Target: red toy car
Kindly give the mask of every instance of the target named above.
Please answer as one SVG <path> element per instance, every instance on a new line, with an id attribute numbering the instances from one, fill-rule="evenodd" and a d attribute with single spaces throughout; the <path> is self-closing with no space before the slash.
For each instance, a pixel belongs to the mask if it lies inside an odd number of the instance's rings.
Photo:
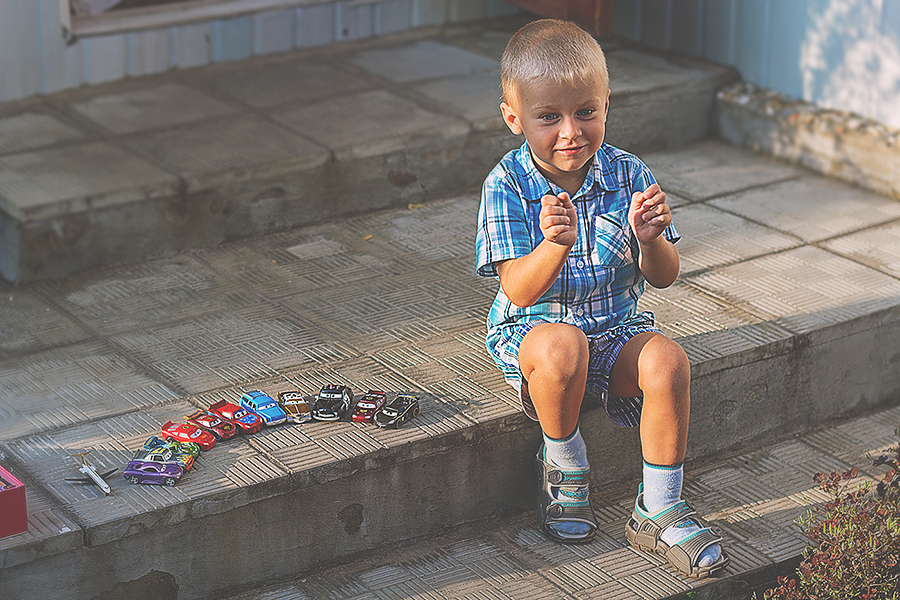
<path id="1" fill-rule="evenodd" d="M 210 433 L 219 441 L 227 440 L 233 437 L 237 434 L 237 428 L 234 424 L 223 421 L 219 416 L 205 412 L 201 409 L 198 410 L 185 417 L 186 421 Z"/>
<path id="2" fill-rule="evenodd" d="M 171 421 L 167 421 L 161 428 L 163 439 L 181 442 L 191 442 L 199 445 L 202 450 L 209 450 L 215 445 L 216 439 L 212 434 L 196 426 L 189 423 L 180 423 L 176 424 Z"/>
<path id="3" fill-rule="evenodd" d="M 383 391 L 369 390 L 362 399 L 359 400 L 352 414 L 352 421 L 359 422 L 372 423 L 375 412 L 384 405 L 386 398 L 386 393 Z"/>
<path id="4" fill-rule="evenodd" d="M 220 417 L 225 421 L 236 425 L 239 429 L 245 433 L 258 433 L 264 424 L 259 416 L 244 409 L 239 406 L 225 400 L 220 400 L 209 407 L 209 412 Z"/>

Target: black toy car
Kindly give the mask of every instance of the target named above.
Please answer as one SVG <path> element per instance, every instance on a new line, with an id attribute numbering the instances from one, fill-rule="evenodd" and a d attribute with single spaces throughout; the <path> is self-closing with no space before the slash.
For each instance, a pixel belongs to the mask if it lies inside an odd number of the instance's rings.
<path id="1" fill-rule="evenodd" d="M 375 413 L 374 422 L 377 426 L 384 428 L 398 428 L 419 414 L 419 402 L 417 397 L 407 394 L 400 394 Z"/>
<path id="2" fill-rule="evenodd" d="M 316 398 L 312 412 L 313 419 L 321 421 L 338 421 L 350 408 L 351 403 L 353 399 L 353 394 L 350 388 L 345 385 L 326 385 L 321 389 Z"/>

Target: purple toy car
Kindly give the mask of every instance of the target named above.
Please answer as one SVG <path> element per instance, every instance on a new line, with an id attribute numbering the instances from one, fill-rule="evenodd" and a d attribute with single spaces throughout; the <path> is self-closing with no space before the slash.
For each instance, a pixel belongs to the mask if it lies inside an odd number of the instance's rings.
<path id="1" fill-rule="evenodd" d="M 123 473 L 124 478 L 132 484 L 152 484 L 172 486 L 180 479 L 185 471 L 179 465 L 171 463 L 161 463 L 150 461 L 133 460 L 128 463 Z"/>

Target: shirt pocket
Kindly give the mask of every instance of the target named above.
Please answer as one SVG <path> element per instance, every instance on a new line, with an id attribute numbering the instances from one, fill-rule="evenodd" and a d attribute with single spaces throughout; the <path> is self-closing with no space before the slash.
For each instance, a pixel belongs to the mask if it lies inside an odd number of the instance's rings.
<path id="1" fill-rule="evenodd" d="M 597 215 L 594 220 L 595 236 L 595 246 L 592 257 L 594 264 L 606 268 L 618 268 L 626 266 L 633 262 L 633 255 L 630 243 L 630 227 L 627 221 L 627 210 L 622 210 Z"/>

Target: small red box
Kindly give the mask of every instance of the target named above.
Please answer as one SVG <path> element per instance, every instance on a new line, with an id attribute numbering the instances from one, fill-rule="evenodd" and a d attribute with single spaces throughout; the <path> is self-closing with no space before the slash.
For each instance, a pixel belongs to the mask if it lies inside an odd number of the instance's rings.
<path id="1" fill-rule="evenodd" d="M 0 467 L 0 539 L 9 536 L 27 531 L 28 527 L 24 484 L 2 467 Z"/>

